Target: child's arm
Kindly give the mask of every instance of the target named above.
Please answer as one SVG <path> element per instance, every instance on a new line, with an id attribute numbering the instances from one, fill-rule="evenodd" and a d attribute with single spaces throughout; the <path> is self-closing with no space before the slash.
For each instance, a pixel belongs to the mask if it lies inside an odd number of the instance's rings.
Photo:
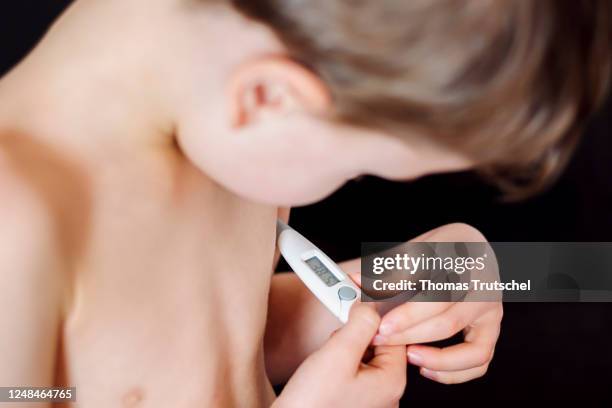
<path id="1" fill-rule="evenodd" d="M 0 387 L 54 386 L 56 349 L 58 344 L 61 299 L 60 280 L 55 273 L 58 269 L 58 259 L 55 254 L 53 231 L 52 225 L 46 211 L 41 208 L 40 204 L 20 187 L 8 187 L 6 174 L 0 176 L 0 259 L 0 362 Z"/>
<path id="2" fill-rule="evenodd" d="M 270 294 L 268 316 L 265 340 L 265 357 L 268 376 L 273 384 L 279 384 L 288 380 L 298 366 L 312 353 L 321 347 L 335 330 L 341 327 L 341 323 L 330 313 L 306 287 L 293 272 L 273 275 Z"/>

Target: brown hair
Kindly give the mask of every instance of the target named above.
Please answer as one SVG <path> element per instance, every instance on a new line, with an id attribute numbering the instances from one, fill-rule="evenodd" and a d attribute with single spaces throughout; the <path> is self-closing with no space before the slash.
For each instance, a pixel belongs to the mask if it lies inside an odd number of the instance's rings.
<path id="1" fill-rule="evenodd" d="M 475 160 L 480 171 L 495 181 L 508 193 L 515 196 L 537 191 L 557 175 L 574 148 L 585 120 L 603 100 L 610 76 L 611 3 L 607 0 L 249 0 L 231 0 L 237 9 L 270 27 L 285 44 L 292 57 L 314 70 L 327 84 L 334 98 L 334 118 L 351 124 L 382 128 L 397 134 L 416 129 Z"/>

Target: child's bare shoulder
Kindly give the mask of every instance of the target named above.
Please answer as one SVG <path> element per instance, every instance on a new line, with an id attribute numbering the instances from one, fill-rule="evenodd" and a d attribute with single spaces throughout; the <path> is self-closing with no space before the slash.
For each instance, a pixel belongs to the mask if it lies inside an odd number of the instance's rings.
<path id="1" fill-rule="evenodd" d="M 58 254 L 58 206 L 53 196 L 61 197 L 61 193 L 58 189 L 61 184 L 60 179 L 63 175 L 58 167 L 54 166 L 22 140 L 12 136 L 0 135 L 0 263 L 4 264 L 0 269 L 6 269 L 7 264 L 11 264 L 13 269 L 19 265 L 19 269 L 40 269 L 26 263 L 29 258 L 32 264 L 36 258 L 49 261 Z"/>
<path id="2" fill-rule="evenodd" d="M 0 133 L 0 269 L 6 270 L 7 264 L 15 272 L 18 268 L 21 275 L 30 276 L 34 274 L 39 277 L 65 283 L 61 276 L 69 277 L 64 273 L 82 251 L 87 231 L 89 210 L 91 206 L 87 173 L 70 159 L 66 153 L 58 150 L 37 138 L 25 135 Z"/>
<path id="3" fill-rule="evenodd" d="M 4 222 L 9 221 L 14 221 L 17 217 L 22 222 L 35 222 L 36 215 L 42 215 L 44 206 L 40 198 L 36 193 L 36 185 L 35 175 L 31 174 L 28 168 L 32 164 L 30 159 L 27 155 L 27 149 L 24 150 L 22 146 L 17 146 L 14 140 L 15 136 L 0 135 L 0 216 Z M 5 227 L 1 230 L 5 231 Z"/>
<path id="4" fill-rule="evenodd" d="M 70 210 L 87 200 L 85 176 L 83 171 L 70 161 L 66 155 L 43 143 L 27 135 L 0 134 L 0 195 L 1 199 L 0 211 L 19 211 L 19 207 L 23 206 L 23 211 L 29 211 L 41 216 L 45 215 L 52 218 L 58 218 L 74 215 Z"/>
<path id="5" fill-rule="evenodd" d="M 0 144 L 0 249 L 0 263 L 13 263 L 14 259 L 22 255 L 37 256 L 45 239 L 50 234 L 51 216 L 44 203 L 24 176 L 20 174 L 15 165 L 15 158 Z M 6 264 L 1 269 L 6 270 Z"/>
<path id="6" fill-rule="evenodd" d="M 22 171 L 29 162 L 20 162 L 24 157 L 11 148 L 0 134 L 0 279 L 4 282 L 0 286 L 0 324 L 3 328 L 3 340 L 0 345 L 0 359 L 7 362 L 0 369 L 0 377 L 11 384 L 28 382 L 46 384 L 49 380 L 47 376 L 55 366 L 55 338 L 62 308 L 66 299 L 65 280 L 61 279 L 62 263 L 57 251 L 57 239 L 54 233 L 52 213 L 32 181 L 32 176 Z M 12 367 L 8 371 L 3 367 Z"/>

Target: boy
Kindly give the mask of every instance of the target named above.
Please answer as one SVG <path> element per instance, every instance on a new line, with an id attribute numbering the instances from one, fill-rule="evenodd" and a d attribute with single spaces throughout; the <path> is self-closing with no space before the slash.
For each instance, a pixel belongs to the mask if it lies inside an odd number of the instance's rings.
<path id="1" fill-rule="evenodd" d="M 326 341 L 337 325 L 293 276 L 271 277 L 277 207 L 304 204 L 323 198 L 347 180 L 365 173 L 396 179 L 409 179 L 432 173 L 477 167 L 512 192 L 514 169 L 528 169 L 519 177 L 545 181 L 563 163 L 575 141 L 576 130 L 603 95 L 600 90 L 609 71 L 607 2 L 510 1 L 506 2 L 429 2 L 129 0 L 77 0 L 57 22 L 34 52 L 0 82 L 0 180 L 2 229 L 0 233 L 1 297 L 0 384 L 14 386 L 76 385 L 81 406 L 267 406 L 275 400 L 268 378 L 283 382 L 314 349 L 290 381 L 276 404 L 318 406 L 357 403 L 366 406 L 390 406 L 398 400 L 405 381 L 406 345 L 440 339 L 465 328 L 466 343 L 444 350 L 412 344 L 407 351 L 411 362 L 423 367 L 422 374 L 441 382 L 461 382 L 485 373 L 502 318 L 500 304 L 409 304 L 389 312 L 379 327 L 379 318 L 367 308 L 357 307 L 346 326 Z M 452 225 L 429 233 L 424 240 L 471 240 L 482 237 L 470 227 Z M 361 366 L 361 355 L 377 331 L 375 358 Z M 344 265 L 354 272 L 357 262 Z"/>

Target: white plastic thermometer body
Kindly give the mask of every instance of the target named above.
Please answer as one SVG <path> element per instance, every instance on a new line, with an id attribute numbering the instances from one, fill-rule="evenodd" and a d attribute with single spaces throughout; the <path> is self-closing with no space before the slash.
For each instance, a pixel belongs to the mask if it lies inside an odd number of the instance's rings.
<path id="1" fill-rule="evenodd" d="M 360 290 L 346 274 L 326 255 L 313 244 L 300 234 L 278 219 L 277 224 L 277 244 L 282 255 L 297 275 L 314 295 L 342 322 L 346 324 L 351 306 L 360 298 Z"/>

